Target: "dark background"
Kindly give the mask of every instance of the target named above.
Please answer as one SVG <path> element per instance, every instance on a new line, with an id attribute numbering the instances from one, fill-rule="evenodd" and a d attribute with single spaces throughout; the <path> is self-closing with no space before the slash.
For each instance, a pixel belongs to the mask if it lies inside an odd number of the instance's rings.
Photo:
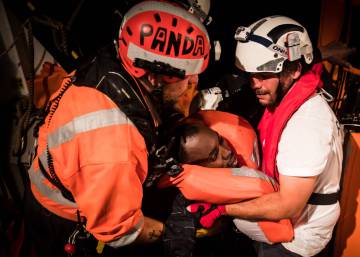
<path id="1" fill-rule="evenodd" d="M 112 42 L 116 37 L 121 21 L 121 16 L 133 5 L 140 0 L 105 0 L 101 1 L 71 0 L 54 1 L 42 0 L 32 0 L 29 6 L 29 1 L 21 0 L 4 0 L 6 7 L 22 22 L 32 16 L 33 34 L 53 56 L 66 71 L 70 72 L 80 65 L 86 57 L 94 55 L 97 49 Z M 239 81 L 234 81 L 230 74 L 239 72 L 234 67 L 234 56 L 236 43 L 234 39 L 234 34 L 238 25 L 247 26 L 264 17 L 272 15 L 283 15 L 291 17 L 306 27 L 314 45 L 317 45 L 317 37 L 320 19 L 321 7 L 321 0 L 307 0 L 292 2 L 283 0 L 273 1 L 239 1 L 211 0 L 210 15 L 214 21 L 207 27 L 211 40 L 220 40 L 222 51 L 220 61 L 216 61 L 212 58 L 206 71 L 200 75 L 199 90 L 216 86 L 223 88 L 240 85 Z M 243 87 L 237 96 L 222 102 L 219 109 L 229 111 L 244 116 L 255 126 L 259 119 L 262 111 L 249 87 Z M 76 52 L 79 58 L 73 58 L 72 51 Z"/>
<path id="2" fill-rule="evenodd" d="M 69 71 L 76 67 L 77 61 L 70 54 L 71 50 L 75 50 L 79 56 L 85 56 L 93 54 L 96 49 L 112 41 L 115 36 L 122 18 L 115 12 L 125 13 L 128 8 L 139 0 L 108 0 L 104 1 L 66 0 L 59 1 L 37 0 L 30 1 L 18 0 L 4 0 L 5 5 L 22 21 L 33 15 L 48 23 L 41 22 L 36 18 L 33 23 L 35 36 L 64 68 Z M 213 22 L 208 27 L 210 38 L 220 40 L 222 45 L 222 56 L 219 67 L 221 72 L 212 72 L 211 66 L 207 73 L 215 76 L 232 66 L 234 62 L 234 50 L 235 42 L 233 38 L 237 26 L 242 25 L 246 26 L 263 17 L 276 14 L 289 16 L 306 26 L 315 46 L 317 41 L 317 34 L 319 25 L 321 0 L 304 0 L 300 2 L 278 1 L 230 1 L 212 0 L 210 14 L 213 18 Z M 50 23 L 61 23 L 66 37 L 68 51 L 63 51 L 58 45 L 62 42 L 61 33 L 51 28 Z"/>
<path id="3" fill-rule="evenodd" d="M 20 24 L 32 16 L 33 34 L 51 54 L 63 68 L 69 72 L 76 68 L 84 57 L 94 55 L 97 49 L 112 42 L 115 37 L 121 21 L 119 13 L 123 13 L 139 0 L 104 0 L 100 1 L 82 0 L 63 0 L 59 1 L 47 0 L 0 0 L 3 2 L 12 19 L 17 19 Z M 214 19 L 208 28 L 210 39 L 221 41 L 222 51 L 221 59 L 217 62 L 212 61 L 206 71 L 200 75 L 200 89 L 212 87 L 218 85 L 226 88 L 228 79 L 228 74 L 235 73 L 234 62 L 235 45 L 234 34 L 238 25 L 247 26 L 261 18 L 272 15 L 283 15 L 291 17 L 306 27 L 314 45 L 317 45 L 318 33 L 321 15 L 321 0 L 306 0 L 300 1 L 280 0 L 276 1 L 232 0 L 212 0 L 210 14 Z M 14 127 L 12 123 L 14 119 L 14 103 L 19 95 L 17 82 L 5 74 L 13 74 L 11 60 L 5 55 L 1 59 L 0 68 L 1 72 L 0 111 L 2 122 L 0 129 L 0 197 L 9 190 L 12 197 L 16 196 L 12 176 L 6 176 L 5 171 L 10 172 L 9 165 L 10 138 L 14 131 Z M 220 109 L 230 111 L 245 117 L 255 126 L 261 114 L 261 110 L 249 87 L 244 86 L 237 95 L 222 102 Z M 351 6 L 350 0 L 344 0 L 348 7 L 344 24 L 350 24 L 342 30 L 341 39 L 344 40 L 348 37 L 349 46 L 359 49 L 360 43 L 360 33 L 357 33 L 357 27 L 360 23 L 360 6 Z M 12 220 L 16 213 L 3 211 L 0 216 L 0 238 L 3 243 L 2 233 L 7 222 Z M 359 50 L 357 54 L 349 61 L 356 67 L 360 67 Z M 17 48 L 19 52 L 26 54 L 26 49 Z M 79 58 L 73 58 L 72 51 L 76 52 Z M 0 39 L 0 48 L 4 50 L 4 44 Z M 23 67 L 27 77 L 26 67 Z M 0 203 L 3 209 L 4 204 Z"/>

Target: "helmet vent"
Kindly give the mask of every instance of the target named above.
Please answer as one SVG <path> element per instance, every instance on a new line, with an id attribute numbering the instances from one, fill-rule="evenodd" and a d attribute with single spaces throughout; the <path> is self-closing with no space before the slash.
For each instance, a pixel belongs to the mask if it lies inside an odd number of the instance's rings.
<path id="1" fill-rule="evenodd" d="M 159 14 L 160 13 L 156 13 L 155 12 L 154 17 L 157 23 L 158 21 L 158 23 L 161 22 L 161 18 Z"/>
<path id="2" fill-rule="evenodd" d="M 252 27 L 252 32 L 255 32 L 261 25 L 267 21 L 267 19 L 263 19 L 261 20 L 255 24 L 253 28 Z"/>
<path id="3" fill-rule="evenodd" d="M 177 25 L 178 20 L 175 18 L 173 18 L 172 21 L 172 26 L 174 27 L 178 26 Z"/>
<path id="4" fill-rule="evenodd" d="M 126 30 L 129 35 L 132 36 L 133 34 L 130 28 L 128 27 L 126 27 Z"/>
<path id="5" fill-rule="evenodd" d="M 194 28 L 192 27 L 190 27 L 187 29 L 187 33 L 190 34 L 194 31 Z"/>
<path id="6" fill-rule="evenodd" d="M 270 31 L 269 31 L 267 35 L 272 39 L 274 43 L 276 43 L 280 37 L 289 32 L 294 31 L 304 32 L 304 28 L 300 26 L 293 24 L 283 24 L 274 28 Z"/>

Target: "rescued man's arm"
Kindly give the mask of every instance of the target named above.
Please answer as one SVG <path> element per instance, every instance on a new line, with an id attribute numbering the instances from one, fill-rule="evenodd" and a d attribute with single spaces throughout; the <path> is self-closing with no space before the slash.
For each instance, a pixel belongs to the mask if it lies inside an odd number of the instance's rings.
<path id="1" fill-rule="evenodd" d="M 257 198 L 247 201 L 235 204 L 227 205 L 225 206 L 227 215 L 252 220 L 270 220 L 274 221 L 286 218 L 293 218 L 300 214 L 307 202 L 315 187 L 316 176 L 308 177 L 302 177 L 286 176 L 280 174 L 279 178 L 280 186 L 280 190 L 277 192 L 266 194 Z"/>

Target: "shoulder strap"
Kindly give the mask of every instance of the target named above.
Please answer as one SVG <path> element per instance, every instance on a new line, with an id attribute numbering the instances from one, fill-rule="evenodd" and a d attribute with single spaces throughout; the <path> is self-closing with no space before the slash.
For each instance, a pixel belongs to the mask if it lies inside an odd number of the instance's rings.
<path id="1" fill-rule="evenodd" d="M 71 192 L 62 184 L 60 180 L 56 174 L 55 169 L 53 164 L 53 160 L 47 146 L 46 154 L 47 152 L 47 160 L 50 174 L 46 172 L 44 166 L 40 160 L 39 158 L 38 161 L 39 167 L 41 172 L 48 181 L 53 185 L 60 190 L 63 196 L 63 197 L 72 202 L 75 202 L 74 198 Z"/>
<path id="2" fill-rule="evenodd" d="M 339 190 L 338 192 L 326 194 L 316 193 L 312 193 L 307 203 L 307 204 L 316 205 L 331 205 L 336 203 L 337 202 L 338 202 L 340 195 Z"/>
<path id="3" fill-rule="evenodd" d="M 48 146 L 47 146 L 46 150 L 48 169 L 49 167 L 49 173 L 47 172 L 39 158 L 38 161 L 39 167 L 41 172 L 48 181 L 60 190 L 63 196 L 68 200 L 72 202 L 75 202 L 74 198 L 70 191 L 64 186 L 59 178 L 56 173 L 55 170 L 53 163 L 53 159 L 49 150 Z M 59 94 L 48 104 L 46 112 L 49 116 L 47 125 L 48 127 L 54 114 L 58 107 L 62 97 L 70 86 L 72 85 L 73 79 L 69 79 L 60 90 Z"/>
<path id="4" fill-rule="evenodd" d="M 126 72 L 120 62 L 114 57 L 116 55 L 109 49 L 104 49 L 100 51 L 98 56 L 93 59 L 87 64 L 77 71 L 75 78 L 74 85 L 79 86 L 86 86 L 94 88 L 100 91 L 109 97 L 125 114 L 134 124 L 144 138 L 149 152 L 152 152 L 156 144 L 158 120 L 158 112 L 146 98 L 150 98 L 135 79 Z M 157 114 L 155 115 L 151 115 L 152 112 Z"/>

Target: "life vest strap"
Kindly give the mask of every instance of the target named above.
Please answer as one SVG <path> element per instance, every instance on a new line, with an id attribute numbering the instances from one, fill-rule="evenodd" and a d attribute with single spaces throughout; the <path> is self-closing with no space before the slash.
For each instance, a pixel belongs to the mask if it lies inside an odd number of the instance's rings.
<path id="1" fill-rule="evenodd" d="M 334 204 L 338 202 L 340 196 L 340 192 L 339 191 L 335 193 L 326 194 L 316 193 L 312 193 L 307 203 L 313 205 L 330 205 Z"/>

